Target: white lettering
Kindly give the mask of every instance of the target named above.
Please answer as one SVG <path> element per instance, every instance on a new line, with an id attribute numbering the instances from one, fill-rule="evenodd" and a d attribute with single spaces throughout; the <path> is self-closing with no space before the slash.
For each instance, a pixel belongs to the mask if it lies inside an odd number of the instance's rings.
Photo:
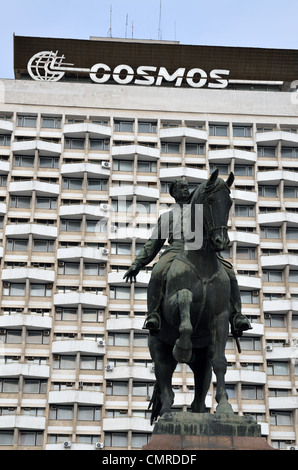
<path id="1" fill-rule="evenodd" d="M 138 85 L 153 85 L 156 77 L 148 75 L 147 71 L 148 72 L 156 72 L 157 68 L 158 67 L 150 66 L 139 66 L 137 69 L 137 75 L 143 76 L 141 77 L 144 79 L 136 79 L 134 83 Z"/>
<path id="2" fill-rule="evenodd" d="M 185 68 L 180 68 L 175 71 L 172 75 L 169 74 L 166 68 L 162 67 L 160 67 L 157 79 L 155 84 L 158 86 L 162 85 L 161 84 L 163 79 L 164 79 L 168 81 L 172 81 L 176 80 L 175 86 L 181 86 L 182 80 L 185 72 Z"/>
<path id="3" fill-rule="evenodd" d="M 230 71 L 228 70 L 219 69 L 215 69 L 210 72 L 210 78 L 213 79 L 217 80 L 219 83 L 209 83 L 208 86 L 210 88 L 226 88 L 228 84 L 228 80 L 224 79 L 222 79 L 221 75 L 229 75 Z"/>
<path id="4" fill-rule="evenodd" d="M 123 64 L 121 65 L 119 65 L 114 69 L 113 74 L 113 78 L 117 83 L 122 84 L 129 84 L 134 78 L 134 71 L 130 66 Z M 125 70 L 126 74 L 126 76 L 125 78 L 121 78 L 120 76 L 123 70 Z"/>
<path id="5" fill-rule="evenodd" d="M 193 68 L 195 69 L 191 69 L 187 74 L 186 80 L 189 85 L 193 87 L 198 88 L 203 87 L 207 82 L 207 75 L 205 71 L 199 68 Z M 194 76 L 197 75 L 198 73 L 201 77 L 199 81 L 198 82 L 194 81 Z"/>
<path id="6" fill-rule="evenodd" d="M 100 69 L 103 69 L 104 71 L 111 72 L 111 70 L 106 64 L 98 63 L 100 64 L 96 64 L 91 68 L 90 75 L 91 80 L 95 82 L 96 83 L 103 83 L 107 82 L 110 78 L 110 73 L 108 74 L 102 74 L 104 75 L 100 78 L 97 77 L 97 74 Z"/>

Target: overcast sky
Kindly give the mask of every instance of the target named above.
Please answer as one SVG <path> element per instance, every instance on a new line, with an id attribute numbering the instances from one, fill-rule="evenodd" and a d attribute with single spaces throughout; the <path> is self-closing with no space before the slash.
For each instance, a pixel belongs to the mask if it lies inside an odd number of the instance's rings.
<path id="1" fill-rule="evenodd" d="M 175 40 L 183 44 L 190 44 L 298 49 L 298 0 L 233 0 L 161 0 L 161 16 L 160 12 L 160 0 L 0 0 L 1 14 L 0 45 L 1 49 L 0 78 L 14 78 L 13 65 L 13 35 L 52 37 L 87 39 L 91 36 L 122 38 Z"/>

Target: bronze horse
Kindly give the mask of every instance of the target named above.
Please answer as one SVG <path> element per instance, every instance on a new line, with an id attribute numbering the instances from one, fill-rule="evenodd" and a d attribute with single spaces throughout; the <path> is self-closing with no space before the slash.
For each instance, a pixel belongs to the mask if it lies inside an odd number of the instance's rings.
<path id="1" fill-rule="evenodd" d="M 151 422 L 171 409 L 174 401 L 174 394 L 172 388 L 172 376 L 178 363 L 187 363 L 194 373 L 195 393 L 191 407 L 193 412 L 206 412 L 205 401 L 211 380 L 212 367 L 217 379 L 216 394 L 217 407 L 215 413 L 233 413 L 227 394 L 224 379 L 227 365 L 225 349 L 229 331 L 230 299 L 230 280 L 216 253 L 224 250 L 229 242 L 227 225 L 229 212 L 232 202 L 229 189 L 235 179 L 232 172 L 226 181 L 218 177 L 217 169 L 207 181 L 198 186 L 191 198 L 189 212 L 193 217 L 195 205 L 201 204 L 203 208 L 203 243 L 199 249 L 187 249 L 185 245 L 173 261 L 167 274 L 166 289 L 162 305 L 161 328 L 157 334 L 148 336 L 150 353 L 155 365 L 156 382 L 149 406 L 152 410 Z"/>

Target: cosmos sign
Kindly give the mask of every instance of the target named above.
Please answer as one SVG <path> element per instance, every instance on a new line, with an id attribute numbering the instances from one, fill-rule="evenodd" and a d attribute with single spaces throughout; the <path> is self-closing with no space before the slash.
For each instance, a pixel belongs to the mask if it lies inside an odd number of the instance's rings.
<path id="1" fill-rule="evenodd" d="M 117 65 L 113 70 L 106 64 L 102 63 L 98 63 L 89 68 L 77 68 L 72 64 L 64 62 L 65 56 L 52 51 L 43 51 L 34 55 L 29 61 L 27 67 L 28 72 L 32 79 L 38 81 L 58 81 L 62 79 L 66 72 L 72 73 L 89 74 L 90 79 L 95 83 L 102 84 L 113 81 L 118 84 L 123 85 L 131 84 L 149 86 L 160 86 L 166 82 L 180 88 L 184 80 L 190 88 L 201 88 L 205 86 L 212 89 L 222 89 L 228 87 L 228 77 L 231 71 L 223 69 L 212 69 L 209 74 L 201 68 L 193 68 L 188 70 L 184 67 L 180 67 L 170 74 L 165 67 L 160 67 L 141 65 L 134 70 L 131 66 L 124 64 Z"/>

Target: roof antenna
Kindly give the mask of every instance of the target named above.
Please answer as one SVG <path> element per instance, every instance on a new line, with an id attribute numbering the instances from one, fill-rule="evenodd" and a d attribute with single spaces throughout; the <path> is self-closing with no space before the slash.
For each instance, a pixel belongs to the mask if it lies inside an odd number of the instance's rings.
<path id="1" fill-rule="evenodd" d="M 161 16 L 162 4 L 162 0 L 160 0 L 160 4 L 159 19 L 158 37 L 158 40 L 161 40 L 162 39 L 161 28 Z"/>
<path id="2" fill-rule="evenodd" d="M 110 5 L 110 27 L 108 33 L 109 37 L 112 38 L 112 5 Z"/>
<path id="3" fill-rule="evenodd" d="M 128 13 L 126 16 L 126 25 L 125 34 L 125 38 L 127 38 L 127 34 L 128 22 Z"/>

